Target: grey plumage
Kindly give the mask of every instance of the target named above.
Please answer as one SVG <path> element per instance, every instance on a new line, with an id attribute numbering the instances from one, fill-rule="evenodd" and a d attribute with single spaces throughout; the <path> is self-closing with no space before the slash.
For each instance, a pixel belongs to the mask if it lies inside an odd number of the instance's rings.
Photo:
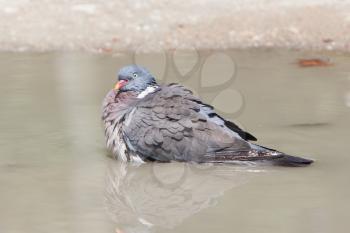
<path id="1" fill-rule="evenodd" d="M 106 96 L 103 106 L 103 119 L 105 126 L 105 130 L 108 148 L 117 156 L 127 161 L 149 161 L 168 162 L 173 160 L 178 161 L 186 161 L 220 163 L 229 163 L 237 161 L 270 161 L 279 165 L 296 166 L 310 164 L 311 160 L 288 156 L 286 154 L 250 143 L 248 140 L 256 140 L 255 137 L 241 129 L 232 122 L 226 120 L 217 114 L 212 106 L 206 104 L 193 95 L 191 91 L 178 84 L 159 86 L 148 78 L 153 75 L 147 74 L 145 78 L 138 76 L 130 79 L 126 85 L 120 90 L 113 90 Z M 119 74 L 119 80 L 124 80 L 132 76 L 135 66 L 122 69 L 122 75 Z"/>

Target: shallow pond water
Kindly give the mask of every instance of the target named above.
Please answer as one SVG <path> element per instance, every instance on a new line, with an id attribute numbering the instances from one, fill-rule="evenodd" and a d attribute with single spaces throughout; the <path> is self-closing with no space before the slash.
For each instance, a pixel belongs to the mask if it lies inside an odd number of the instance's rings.
<path id="1" fill-rule="evenodd" d="M 120 54 L 116 56 L 79 53 L 0 53 L 0 233 L 81 232 L 88 233 L 115 232 L 241 232 L 276 232 L 297 233 L 347 232 L 350 207 L 350 195 L 349 180 L 350 158 L 348 150 L 350 135 L 350 56 L 341 54 L 270 50 L 236 50 L 232 51 L 169 52 L 162 54 Z M 107 156 L 102 127 L 100 120 L 101 102 L 106 92 L 114 85 L 116 71 L 122 66 L 135 61 L 149 67 L 162 82 L 180 82 L 191 88 L 206 101 L 216 106 L 220 113 L 235 121 L 258 138 L 258 143 L 295 155 L 310 157 L 317 160 L 311 167 L 301 168 L 258 167 L 251 165 L 243 166 L 217 166 L 174 163 L 168 164 L 147 164 L 139 167 L 120 163 Z M 315 58 L 330 59 L 331 66 L 302 68 L 297 65 L 298 58 Z"/>

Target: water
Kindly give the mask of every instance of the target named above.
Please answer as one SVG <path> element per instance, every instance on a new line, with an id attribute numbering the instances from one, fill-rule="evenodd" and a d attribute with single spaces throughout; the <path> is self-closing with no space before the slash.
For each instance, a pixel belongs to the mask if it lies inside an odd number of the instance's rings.
<path id="1" fill-rule="evenodd" d="M 0 233 L 79 232 L 92 233 L 111 232 L 241 232 L 299 232 L 346 232 L 350 208 L 349 167 L 350 161 L 348 152 L 350 104 L 350 56 L 341 54 L 296 52 L 275 50 L 244 50 L 238 51 L 222 51 L 181 52 L 141 55 L 121 54 L 115 57 L 80 53 L 0 53 L 0 60 Z M 178 163 L 149 165 L 138 167 L 117 162 L 107 156 L 100 119 L 101 101 L 107 91 L 113 86 L 117 69 L 135 60 L 146 65 L 164 82 L 180 81 L 191 88 L 204 99 L 218 107 L 218 111 L 229 118 L 233 119 L 258 138 L 260 143 L 289 153 L 313 158 L 317 161 L 311 167 L 301 168 L 218 166 L 202 166 Z M 301 68 L 296 64 L 297 58 L 328 57 L 333 65 L 328 67 Z"/>

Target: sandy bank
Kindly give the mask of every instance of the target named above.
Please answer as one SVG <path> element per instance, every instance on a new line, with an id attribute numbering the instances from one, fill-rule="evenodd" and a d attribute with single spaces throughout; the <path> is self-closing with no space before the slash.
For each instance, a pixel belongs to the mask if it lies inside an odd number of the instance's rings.
<path id="1" fill-rule="evenodd" d="M 68 0 L 55 1 L 47 0 L 16 0 L 8 1 L 0 0 L 0 49 L 20 51 L 75 50 L 100 51 L 110 53 L 115 51 L 130 50 L 155 51 L 166 49 L 184 49 L 193 48 L 202 49 L 213 48 L 217 49 L 226 48 L 277 47 L 306 49 L 350 51 L 350 1 L 333 0 L 309 1 L 267 0 L 219 0 L 205 0 L 201 1 L 191 0 L 163 1 L 150 0 L 118 1 L 108 1 L 90 0 L 86 1 Z"/>

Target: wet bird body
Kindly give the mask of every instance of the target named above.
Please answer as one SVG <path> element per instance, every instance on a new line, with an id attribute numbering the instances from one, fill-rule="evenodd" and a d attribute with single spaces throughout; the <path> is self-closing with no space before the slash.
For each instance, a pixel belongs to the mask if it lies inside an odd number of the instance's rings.
<path id="1" fill-rule="evenodd" d="M 108 148 L 117 157 L 125 161 L 140 162 L 155 161 L 162 162 L 179 161 L 186 162 L 191 161 L 201 163 L 230 163 L 251 161 L 256 162 L 269 162 L 273 164 L 289 166 L 302 166 L 310 164 L 312 160 L 287 155 L 281 152 L 254 144 L 248 141 L 256 141 L 255 137 L 241 129 L 235 124 L 225 119 L 216 113 L 213 107 L 203 102 L 198 98 L 194 96 L 192 92 L 179 84 L 157 85 L 152 75 L 144 68 L 134 65 L 123 68 L 118 75 L 119 81 L 114 89 L 109 92 L 103 101 L 103 113 L 102 117 L 105 127 L 105 134 Z"/>

